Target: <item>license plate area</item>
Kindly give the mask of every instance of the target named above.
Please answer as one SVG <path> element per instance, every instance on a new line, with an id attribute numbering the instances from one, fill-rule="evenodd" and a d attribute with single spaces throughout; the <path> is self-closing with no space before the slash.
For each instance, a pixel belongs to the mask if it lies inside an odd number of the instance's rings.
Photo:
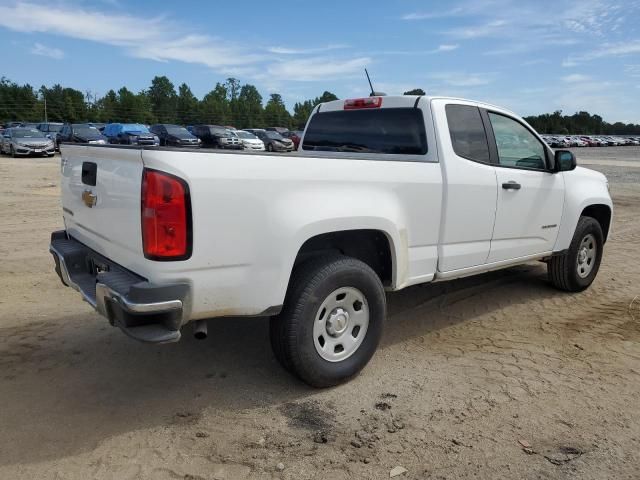
<path id="1" fill-rule="evenodd" d="M 110 266 L 106 263 L 97 258 L 90 256 L 87 259 L 89 273 L 94 276 L 96 276 L 100 273 L 105 272 L 110 272 Z"/>

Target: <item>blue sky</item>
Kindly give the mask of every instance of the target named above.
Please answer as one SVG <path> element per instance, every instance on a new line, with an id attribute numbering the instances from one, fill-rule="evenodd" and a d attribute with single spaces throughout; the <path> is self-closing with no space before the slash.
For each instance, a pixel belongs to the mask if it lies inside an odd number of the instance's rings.
<path id="1" fill-rule="evenodd" d="M 154 75 L 166 75 L 177 85 L 185 81 L 199 98 L 230 75 L 257 86 L 265 98 L 271 92 L 281 93 L 288 105 L 329 90 L 344 98 L 368 94 L 363 68 L 368 67 L 377 89 L 394 95 L 418 86 L 431 94 L 459 96 L 493 102 L 525 115 L 561 109 L 568 114 L 581 109 L 600 114 L 608 121 L 640 122 L 640 0 L 563 0 L 547 1 L 485 0 L 421 1 L 343 0 L 270 2 L 246 0 L 240 2 L 140 0 L 0 0 L 0 41 L 3 46 L 1 74 L 19 83 L 48 86 L 58 83 L 102 96 L 108 89 L 124 86 L 136 91 L 146 88 Z"/>

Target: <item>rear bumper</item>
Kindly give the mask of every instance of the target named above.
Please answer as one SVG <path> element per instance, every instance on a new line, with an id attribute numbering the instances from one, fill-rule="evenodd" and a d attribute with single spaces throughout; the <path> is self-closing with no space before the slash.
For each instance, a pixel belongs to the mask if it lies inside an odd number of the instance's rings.
<path id="1" fill-rule="evenodd" d="M 188 284 L 156 285 L 122 267 L 68 236 L 65 231 L 52 232 L 50 250 L 55 260 L 55 269 L 63 284 L 80 292 L 84 300 L 91 305 L 113 325 L 121 328 L 124 333 L 137 340 L 153 343 L 165 343 L 178 341 L 181 337 L 180 328 L 182 324 L 185 305 L 189 298 L 189 288 Z"/>

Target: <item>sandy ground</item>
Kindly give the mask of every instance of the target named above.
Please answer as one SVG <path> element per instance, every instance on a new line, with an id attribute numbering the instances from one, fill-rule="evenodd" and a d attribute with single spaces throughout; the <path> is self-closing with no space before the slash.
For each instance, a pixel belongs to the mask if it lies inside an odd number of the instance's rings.
<path id="1" fill-rule="evenodd" d="M 616 208 L 614 230 L 608 244 L 599 276 L 591 289 L 575 296 L 559 292 L 547 285 L 545 265 L 537 263 L 451 283 L 417 286 L 389 296 L 390 311 L 382 346 L 364 373 L 345 386 L 315 391 L 293 379 L 278 366 L 269 349 L 265 319 L 228 319 L 211 321 L 207 341 L 197 341 L 187 334 L 178 345 L 149 346 L 133 342 L 92 311 L 75 292 L 60 285 L 47 250 L 50 231 L 61 228 L 57 159 L 0 159 L 0 479 L 312 479 L 388 478 L 393 467 L 404 466 L 406 479 L 483 478 L 489 479 L 640 478 L 640 148 L 578 150 L 579 158 L 610 175 Z"/>

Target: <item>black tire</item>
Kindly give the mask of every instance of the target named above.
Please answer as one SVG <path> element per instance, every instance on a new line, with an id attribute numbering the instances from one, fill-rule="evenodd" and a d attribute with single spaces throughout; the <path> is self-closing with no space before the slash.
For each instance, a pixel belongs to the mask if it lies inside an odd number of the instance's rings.
<path id="1" fill-rule="evenodd" d="M 328 387 L 342 383 L 358 374 L 367 364 L 375 352 L 381 337 L 386 314 L 386 299 L 384 289 L 378 276 L 368 265 L 356 259 L 337 255 L 314 258 L 296 267 L 292 276 L 282 312 L 270 320 L 270 333 L 271 343 L 274 354 L 283 367 L 306 383 L 314 387 Z M 360 344 L 351 355 L 339 361 L 329 361 L 322 358 L 316 349 L 313 328 L 316 317 L 321 306 L 336 290 L 348 287 L 357 290 L 362 293 L 367 305 L 369 316 L 369 323 Z"/>
<path id="2" fill-rule="evenodd" d="M 591 217 L 582 216 L 579 220 L 571 243 L 569 248 L 565 254 L 552 257 L 548 264 L 548 277 L 550 282 L 558 289 L 571 292 L 579 292 L 584 290 L 589 287 L 597 275 L 603 254 L 604 238 L 601 226 L 598 221 Z M 581 244 L 588 235 L 592 235 L 595 240 L 596 252 L 590 272 L 584 277 L 580 276 L 578 272 L 579 268 L 578 259 Z"/>
<path id="3" fill-rule="evenodd" d="M 270 142 L 267 146 L 267 151 L 269 152 L 273 152 L 274 150 L 273 146 Z"/>

